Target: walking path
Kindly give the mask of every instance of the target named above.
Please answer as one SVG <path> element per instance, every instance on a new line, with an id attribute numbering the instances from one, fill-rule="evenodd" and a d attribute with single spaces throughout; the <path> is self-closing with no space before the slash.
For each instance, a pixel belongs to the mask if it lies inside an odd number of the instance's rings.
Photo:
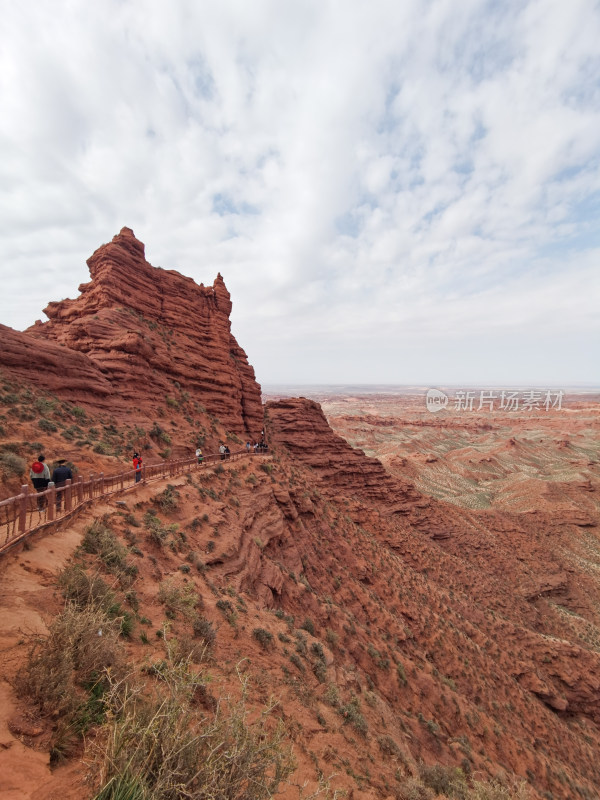
<path id="1" fill-rule="evenodd" d="M 41 530 L 53 527 L 58 521 L 70 518 L 82 508 L 96 503 L 99 499 L 137 489 L 146 483 L 174 478 L 194 471 L 215 468 L 220 464 L 224 466 L 239 459 L 264 457 L 267 453 L 244 449 L 226 456 L 219 453 L 204 456 L 202 463 L 198 463 L 197 458 L 193 457 L 143 466 L 141 480 L 136 481 L 136 472 L 132 469 L 110 476 L 92 474 L 86 482 L 80 474 L 74 481 L 67 481 L 64 487 L 55 487 L 52 483 L 44 493 L 33 493 L 28 485 L 23 485 L 21 494 L 0 502 L 0 556 Z"/>

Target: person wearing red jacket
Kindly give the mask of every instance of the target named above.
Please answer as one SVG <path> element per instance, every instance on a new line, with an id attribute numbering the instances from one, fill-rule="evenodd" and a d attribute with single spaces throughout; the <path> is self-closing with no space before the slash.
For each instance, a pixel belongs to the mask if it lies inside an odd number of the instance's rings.
<path id="1" fill-rule="evenodd" d="M 142 476 L 142 458 L 136 451 L 133 455 L 133 467 L 135 471 L 135 481 L 136 483 L 140 481 Z"/>

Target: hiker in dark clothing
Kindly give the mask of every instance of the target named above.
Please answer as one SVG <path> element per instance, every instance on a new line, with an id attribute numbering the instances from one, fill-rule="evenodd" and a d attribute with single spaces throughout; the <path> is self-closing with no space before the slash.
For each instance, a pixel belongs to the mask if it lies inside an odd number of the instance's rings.
<path id="1" fill-rule="evenodd" d="M 52 479 L 57 489 L 66 485 L 66 481 L 73 478 L 71 469 L 67 466 L 66 459 L 58 459 L 56 462 L 57 465 L 52 474 Z M 56 492 L 56 507 L 57 511 L 60 511 L 62 506 L 62 497 L 64 492 Z"/>

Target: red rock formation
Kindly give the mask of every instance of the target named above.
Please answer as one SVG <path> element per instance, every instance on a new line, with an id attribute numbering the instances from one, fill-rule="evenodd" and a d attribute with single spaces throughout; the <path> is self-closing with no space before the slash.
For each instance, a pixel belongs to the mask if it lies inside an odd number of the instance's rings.
<path id="1" fill-rule="evenodd" d="M 0 366 L 8 373 L 20 380 L 31 381 L 50 390 L 54 390 L 60 387 L 61 391 L 75 401 L 84 401 L 91 398 L 99 403 L 113 392 L 112 387 L 97 365 L 85 355 L 52 342 L 39 342 L 26 333 L 16 331 L 4 325 L 0 325 Z"/>
<path id="2" fill-rule="evenodd" d="M 266 403 L 266 416 L 269 422 L 268 433 L 272 444 L 283 446 L 291 455 L 317 472 L 327 488 L 337 493 L 356 494 L 365 499 L 382 502 L 400 511 L 408 502 L 421 499 L 408 482 L 403 484 L 390 476 L 377 459 L 367 457 L 362 451 L 353 448 L 343 439 L 334 433 L 326 419 L 319 404 L 305 398 L 290 398 Z"/>
<path id="3" fill-rule="evenodd" d="M 364 501 L 377 504 L 384 513 L 402 515 L 414 526 L 435 539 L 444 539 L 464 528 L 464 520 L 454 507 L 433 501 L 416 491 L 412 483 L 392 476 L 386 471 L 379 460 L 366 456 L 363 451 L 353 448 L 331 429 L 318 403 L 305 398 L 291 398 L 270 402 L 265 405 L 269 439 L 272 443 L 283 447 L 294 457 L 317 473 L 325 491 L 332 496 L 341 495 L 352 496 Z"/>
<path id="4" fill-rule="evenodd" d="M 87 260 L 92 281 L 81 285 L 78 299 L 50 303 L 45 310 L 50 322 L 38 322 L 24 334 L 11 333 L 12 355 L 0 352 L 0 366 L 14 370 L 19 351 L 30 354 L 18 367 L 18 374 L 69 398 L 79 399 L 92 395 L 97 406 L 125 411 L 142 406 L 151 408 L 183 391 L 220 419 L 227 429 L 243 436 L 257 437 L 262 427 L 262 410 L 259 387 L 245 354 L 232 335 L 229 317 L 232 306 L 229 293 L 220 274 L 209 288 L 175 272 L 152 267 L 145 259 L 144 246 L 128 228 L 124 228 L 110 243 L 102 246 Z M 61 353 L 68 370 L 79 372 L 78 381 L 53 382 L 57 353 Z M 40 361 L 45 370 L 39 371 Z"/>

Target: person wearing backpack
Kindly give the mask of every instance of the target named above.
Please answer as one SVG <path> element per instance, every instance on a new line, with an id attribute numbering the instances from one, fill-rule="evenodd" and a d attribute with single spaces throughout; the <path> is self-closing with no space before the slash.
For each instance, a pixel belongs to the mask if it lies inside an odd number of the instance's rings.
<path id="1" fill-rule="evenodd" d="M 45 456 L 41 453 L 31 466 L 30 473 L 30 478 L 34 487 L 39 494 L 45 491 L 50 481 L 50 472 L 48 467 L 45 463 Z M 42 510 L 46 504 L 46 498 L 41 496 L 38 500 L 38 510 Z"/>
<path id="2" fill-rule="evenodd" d="M 133 467 L 135 471 L 135 483 L 140 482 L 142 475 L 142 458 L 136 451 L 133 455 Z"/>

